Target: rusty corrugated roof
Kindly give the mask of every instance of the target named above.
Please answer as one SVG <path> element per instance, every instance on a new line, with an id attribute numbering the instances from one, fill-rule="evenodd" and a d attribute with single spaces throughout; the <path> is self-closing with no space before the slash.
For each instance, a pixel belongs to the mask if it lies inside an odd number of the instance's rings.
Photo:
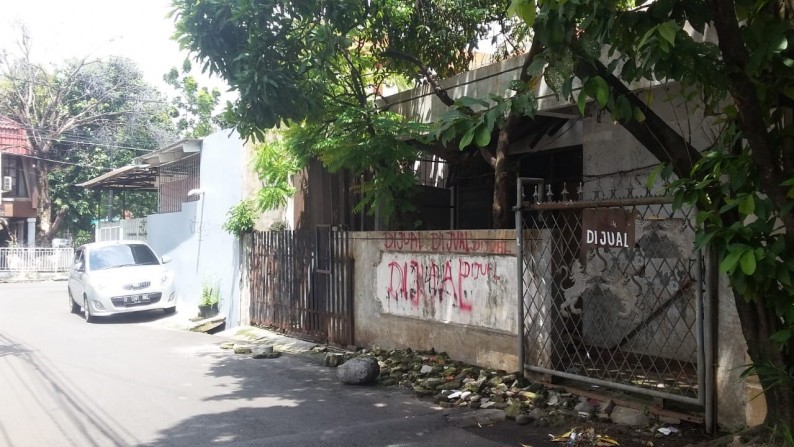
<path id="1" fill-rule="evenodd" d="M 6 117 L 0 115 L 0 151 L 8 154 L 27 155 L 31 155 L 31 150 L 24 128 L 18 123 Z"/>

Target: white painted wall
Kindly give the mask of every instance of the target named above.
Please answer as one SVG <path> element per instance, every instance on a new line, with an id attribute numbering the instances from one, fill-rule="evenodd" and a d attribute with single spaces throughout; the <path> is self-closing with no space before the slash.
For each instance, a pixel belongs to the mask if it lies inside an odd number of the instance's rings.
<path id="1" fill-rule="evenodd" d="M 148 222 L 148 241 L 159 255 L 168 255 L 173 259 L 171 267 L 175 273 L 177 290 L 177 311 L 187 316 L 195 316 L 204 282 L 220 285 L 220 313 L 226 316 L 227 327 L 239 326 L 241 319 L 240 292 L 241 262 L 241 243 L 222 228 L 228 210 L 241 201 L 243 194 L 243 170 L 247 168 L 244 162 L 244 142 L 236 133 L 229 130 L 222 130 L 203 138 L 201 156 L 200 190 L 204 192 L 200 200 L 183 203 L 181 212 L 150 215 Z"/>

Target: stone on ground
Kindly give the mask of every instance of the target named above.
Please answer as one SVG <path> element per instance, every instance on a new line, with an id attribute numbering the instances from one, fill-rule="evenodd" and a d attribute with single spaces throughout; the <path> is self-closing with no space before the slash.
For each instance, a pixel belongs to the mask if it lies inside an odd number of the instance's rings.
<path id="1" fill-rule="evenodd" d="M 368 356 L 360 356 L 349 360 L 341 365 L 337 369 L 337 375 L 340 381 L 345 384 L 357 385 L 361 385 L 373 383 L 380 373 L 378 362 L 374 357 Z"/>
<path id="2" fill-rule="evenodd" d="M 327 352 L 325 358 L 325 366 L 332 367 L 337 367 L 344 363 L 344 355 L 340 353 L 335 353 Z"/>
<path id="3" fill-rule="evenodd" d="M 644 426 L 650 423 L 649 419 L 644 412 L 631 408 L 619 406 L 615 406 L 610 415 L 610 418 L 613 423 L 632 426 Z"/>

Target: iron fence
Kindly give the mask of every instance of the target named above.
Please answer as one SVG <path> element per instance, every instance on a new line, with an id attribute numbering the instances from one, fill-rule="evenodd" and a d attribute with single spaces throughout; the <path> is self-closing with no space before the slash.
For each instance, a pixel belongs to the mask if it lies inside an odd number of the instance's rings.
<path id="1" fill-rule="evenodd" d="M 251 323 L 276 327 L 295 334 L 301 334 L 319 341 L 325 341 L 345 346 L 353 344 L 352 271 L 352 260 L 348 254 L 348 239 L 346 231 L 337 227 L 319 226 L 315 231 L 287 231 L 257 232 L 253 234 L 250 256 Z"/>
<path id="2" fill-rule="evenodd" d="M 147 240 L 147 218 L 135 218 L 109 222 L 98 222 L 95 231 L 95 241 L 139 240 L 143 241 Z"/>
<path id="3" fill-rule="evenodd" d="M 13 247 L 11 248 L 0 248 L 0 272 L 23 273 L 51 273 L 64 272 L 68 271 L 71 265 L 74 252 L 73 248 L 69 247 L 60 248 L 22 247 Z"/>
<path id="4" fill-rule="evenodd" d="M 518 257 L 520 323 L 522 328 L 520 340 L 520 360 L 526 370 L 550 376 L 702 406 L 712 389 L 707 389 L 705 368 L 707 352 L 704 336 L 703 261 L 695 245 L 694 209 L 673 209 L 671 198 L 655 196 L 648 189 L 594 190 L 585 193 L 585 185 L 546 185 L 542 179 L 521 179 L 518 188 L 518 202 L 516 207 L 517 243 L 521 251 Z"/>

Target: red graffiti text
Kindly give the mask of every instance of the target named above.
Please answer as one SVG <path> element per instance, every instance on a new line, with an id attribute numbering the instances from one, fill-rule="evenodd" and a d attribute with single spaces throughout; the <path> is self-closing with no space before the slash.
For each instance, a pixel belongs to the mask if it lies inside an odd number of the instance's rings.
<path id="1" fill-rule="evenodd" d="M 433 306 L 435 302 L 443 302 L 448 299 L 452 300 L 453 306 L 464 312 L 470 312 L 472 308 L 472 300 L 476 295 L 477 290 L 489 287 L 489 282 L 501 281 L 501 277 L 497 273 L 495 264 L 484 262 L 473 262 L 462 259 L 448 260 L 439 264 L 432 260 L 422 260 L 413 259 L 402 262 L 392 261 L 388 264 L 389 270 L 389 281 L 387 289 L 387 296 L 389 300 L 404 300 L 409 302 L 412 307 Z"/>

